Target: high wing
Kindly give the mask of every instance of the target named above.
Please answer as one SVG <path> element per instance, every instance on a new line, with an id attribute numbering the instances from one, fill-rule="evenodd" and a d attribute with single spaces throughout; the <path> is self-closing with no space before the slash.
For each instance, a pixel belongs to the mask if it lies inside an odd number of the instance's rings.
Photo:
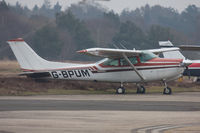
<path id="1" fill-rule="evenodd" d="M 176 47 L 172 47 L 174 48 L 167 48 L 157 49 L 143 50 L 144 51 L 153 52 L 151 53 L 158 54 L 163 53 L 163 52 L 176 51 L 180 50 L 180 48 Z"/>
<path id="2" fill-rule="evenodd" d="M 91 49 L 80 50 L 82 51 L 78 51 L 76 52 L 90 55 L 101 57 L 112 58 L 122 58 L 124 57 L 123 54 L 126 54 L 127 57 L 136 56 L 142 53 L 142 51 L 138 50 L 132 50 L 120 49 L 116 49 L 100 48 L 89 48 Z"/>
<path id="3" fill-rule="evenodd" d="M 182 50 L 195 51 L 200 51 L 200 46 L 198 45 L 181 45 L 178 47 Z"/>
<path id="4" fill-rule="evenodd" d="M 151 52 L 155 54 L 158 54 L 163 52 L 172 51 L 176 51 L 180 49 L 178 48 L 168 48 L 158 49 L 142 50 L 134 50 L 120 49 L 116 49 L 100 48 L 89 48 L 91 49 L 87 49 L 78 51 L 76 52 L 80 53 L 96 56 L 100 57 L 113 58 L 123 58 L 124 56 L 123 57 L 124 53 L 127 57 L 138 56 L 138 55 L 143 53 L 144 52 Z"/>

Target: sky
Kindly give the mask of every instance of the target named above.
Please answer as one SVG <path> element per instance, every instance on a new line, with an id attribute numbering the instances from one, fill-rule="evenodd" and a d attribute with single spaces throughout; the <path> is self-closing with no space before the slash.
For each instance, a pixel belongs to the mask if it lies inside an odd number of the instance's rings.
<path id="1" fill-rule="evenodd" d="M 200 0 L 112 0 L 108 2 L 97 2 L 103 5 L 105 7 L 111 10 L 113 10 L 118 13 L 119 13 L 124 9 L 128 9 L 133 10 L 137 8 L 145 5 L 148 4 L 151 6 L 156 5 L 160 5 L 164 7 L 171 7 L 178 10 L 180 12 L 184 10 L 187 6 L 193 4 L 199 7 L 200 7 Z M 43 0 L 5 0 L 8 3 L 12 5 L 13 5 L 18 1 L 20 2 L 22 6 L 27 6 L 32 9 L 35 4 L 36 4 L 39 6 L 41 6 L 43 4 Z M 71 4 L 76 3 L 82 0 L 50 0 L 51 4 L 52 5 L 53 5 L 58 1 L 63 7 L 63 9 L 65 9 L 71 5 Z"/>

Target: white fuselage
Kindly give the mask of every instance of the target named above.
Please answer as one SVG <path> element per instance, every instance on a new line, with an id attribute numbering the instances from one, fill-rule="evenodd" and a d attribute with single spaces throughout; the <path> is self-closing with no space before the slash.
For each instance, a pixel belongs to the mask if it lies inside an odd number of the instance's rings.
<path id="1" fill-rule="evenodd" d="M 81 65 L 78 67 L 72 67 L 63 69 L 53 70 L 49 71 L 52 79 L 58 79 L 79 80 L 101 81 L 114 82 L 131 82 L 136 83 L 141 82 L 141 79 L 136 73 L 130 66 L 124 67 L 102 67 L 101 65 L 97 64 L 88 64 L 86 65 Z M 164 80 L 166 81 L 173 80 L 181 76 L 184 70 L 184 67 L 182 67 L 178 64 L 174 65 L 167 65 L 147 66 L 138 66 L 136 67 L 145 80 L 145 82 L 154 81 Z"/>

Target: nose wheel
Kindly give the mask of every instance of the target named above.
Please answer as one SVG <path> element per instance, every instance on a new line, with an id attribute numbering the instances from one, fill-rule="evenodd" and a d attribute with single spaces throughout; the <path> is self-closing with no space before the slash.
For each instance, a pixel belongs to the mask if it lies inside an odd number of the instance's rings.
<path id="1" fill-rule="evenodd" d="M 172 89 L 169 87 L 168 87 L 166 82 L 164 81 L 163 80 L 165 87 L 163 91 L 163 94 L 166 95 L 171 95 L 172 93 Z"/>
<path id="2" fill-rule="evenodd" d="M 168 95 L 169 95 L 173 92 L 172 91 L 170 87 L 165 87 L 163 91 L 163 94 Z"/>

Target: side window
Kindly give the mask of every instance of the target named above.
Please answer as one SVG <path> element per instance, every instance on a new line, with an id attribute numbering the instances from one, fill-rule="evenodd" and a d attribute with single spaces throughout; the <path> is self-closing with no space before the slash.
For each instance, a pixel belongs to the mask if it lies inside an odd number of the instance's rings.
<path id="1" fill-rule="evenodd" d="M 102 64 L 105 66 L 119 66 L 119 60 L 117 59 L 110 59 Z"/>
<path id="2" fill-rule="evenodd" d="M 142 54 L 141 56 L 140 54 L 140 61 L 143 62 L 147 61 L 147 57 L 148 58 L 146 54 Z"/>
<path id="3" fill-rule="evenodd" d="M 145 62 L 149 60 L 157 57 L 155 54 L 151 53 L 144 53 L 139 56 L 141 57 L 139 57 L 141 62 Z"/>
<path id="4" fill-rule="evenodd" d="M 129 63 L 123 58 L 121 58 L 120 61 L 120 65 L 123 66 L 129 66 Z M 137 64 L 138 62 L 136 57 L 129 57 L 129 61 L 130 60 L 132 64 Z"/>

